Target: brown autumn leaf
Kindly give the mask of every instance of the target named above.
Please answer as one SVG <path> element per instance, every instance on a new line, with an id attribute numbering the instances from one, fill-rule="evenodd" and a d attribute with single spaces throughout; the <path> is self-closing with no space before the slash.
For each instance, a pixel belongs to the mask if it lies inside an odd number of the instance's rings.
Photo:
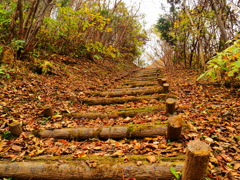
<path id="1" fill-rule="evenodd" d="M 148 156 L 146 159 L 151 163 L 155 163 L 157 160 L 155 156 Z"/>
<path id="2" fill-rule="evenodd" d="M 22 149 L 22 147 L 17 145 L 12 145 L 11 148 L 15 151 L 16 151 L 20 152 Z"/>
<path id="3" fill-rule="evenodd" d="M 85 162 L 87 163 L 89 167 L 93 168 L 97 167 L 97 161 L 95 160 L 86 160 Z"/>

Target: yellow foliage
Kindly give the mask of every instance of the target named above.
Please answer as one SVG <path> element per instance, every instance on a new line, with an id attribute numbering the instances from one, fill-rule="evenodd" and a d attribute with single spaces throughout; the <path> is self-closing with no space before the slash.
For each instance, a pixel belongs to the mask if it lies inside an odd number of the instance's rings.
<path id="1" fill-rule="evenodd" d="M 5 48 L 7 49 L 3 50 L 2 62 L 8 64 L 12 64 L 15 58 L 14 57 L 14 52 L 12 48 Z"/>

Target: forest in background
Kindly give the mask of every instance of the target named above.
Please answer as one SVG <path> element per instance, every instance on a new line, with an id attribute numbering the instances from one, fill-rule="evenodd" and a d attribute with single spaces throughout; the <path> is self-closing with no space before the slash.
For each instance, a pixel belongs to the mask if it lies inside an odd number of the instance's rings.
<path id="1" fill-rule="evenodd" d="M 104 0 L 93 0 L 89 1 L 85 0 L 33 0 L 29 1 L 23 0 L 2 0 L 0 7 L 0 48 L 1 58 L 3 63 L 10 63 L 16 60 L 30 60 L 39 61 L 39 63 L 43 63 L 39 57 L 42 55 L 46 56 L 54 53 L 62 55 L 67 55 L 75 58 L 79 58 L 79 61 L 86 59 L 94 62 L 98 61 L 102 62 L 106 59 L 114 62 L 121 61 L 133 62 L 141 53 L 141 49 L 147 40 L 147 36 L 139 21 L 142 17 L 138 13 L 137 7 L 127 8 L 124 2 L 121 0 L 108 1 Z M 50 65 L 52 62 L 43 62 Z"/>
<path id="2" fill-rule="evenodd" d="M 16 64 L 16 60 L 28 61 L 32 65 L 41 70 L 43 74 L 51 70 L 53 64 L 49 58 L 55 54 L 68 56 L 72 58 L 77 58 L 80 62 L 86 60 L 96 63 L 118 65 L 131 64 L 135 63 L 141 66 L 145 64 L 144 59 L 141 59 L 144 47 L 150 38 L 149 33 L 144 28 L 143 21 L 144 15 L 139 12 L 140 4 L 136 4 L 131 7 L 127 7 L 123 0 L 93 0 L 89 1 L 85 0 L 33 0 L 29 1 L 25 0 L 2 0 L 0 7 L 0 62 L 7 64 Z M 164 13 L 160 14 L 155 26 L 150 33 L 154 33 L 159 37 L 155 39 L 157 43 L 152 47 L 154 54 L 149 54 L 149 59 L 154 59 L 153 56 L 157 56 L 165 67 L 180 67 L 193 68 L 205 73 L 200 78 L 209 76 L 212 80 L 226 83 L 238 83 L 240 78 L 239 76 L 240 62 L 240 42 L 239 38 L 240 26 L 239 11 L 240 13 L 239 1 L 233 0 L 222 0 L 218 2 L 214 0 L 209 1 L 205 0 L 188 1 L 172 0 L 167 0 L 165 5 L 169 10 L 165 9 Z M 1 74 L 6 74 L 7 69 L 3 63 L 1 66 Z M 157 61 L 152 64 L 159 66 Z"/>
<path id="3" fill-rule="evenodd" d="M 240 1 L 230 0 L 209 0 L 184 1 L 178 0 L 167 0 L 168 4 L 170 8 L 169 13 L 161 14 L 155 27 L 154 32 L 162 39 L 158 42 L 158 46 L 154 46 L 155 53 L 166 66 L 179 66 L 189 68 L 193 68 L 201 70 L 205 70 L 205 73 L 198 78 L 209 77 L 213 80 L 224 82 L 229 81 L 239 81 L 240 77 L 239 71 L 240 67 L 240 21 L 239 17 L 240 7 Z"/>

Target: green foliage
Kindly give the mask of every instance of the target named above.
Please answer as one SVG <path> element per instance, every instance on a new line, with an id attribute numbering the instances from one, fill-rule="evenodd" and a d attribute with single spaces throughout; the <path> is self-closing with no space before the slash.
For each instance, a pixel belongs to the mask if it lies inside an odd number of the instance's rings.
<path id="1" fill-rule="evenodd" d="M 172 167 L 170 167 L 170 170 L 171 172 L 177 180 L 180 180 L 181 178 L 181 174 L 177 173 L 175 169 Z"/>
<path id="2" fill-rule="evenodd" d="M 44 60 L 34 59 L 34 63 L 36 64 L 36 69 L 37 73 L 41 74 L 43 75 L 52 73 L 53 67 L 54 69 L 54 64 L 51 62 L 47 60 Z"/>
<path id="3" fill-rule="evenodd" d="M 173 44 L 173 40 L 174 42 L 172 35 L 170 33 L 170 29 L 172 26 L 171 22 L 167 16 L 166 15 L 164 16 L 160 16 L 157 22 L 156 27 L 161 34 L 162 38 L 168 42 L 168 43 Z"/>
<path id="4" fill-rule="evenodd" d="M 11 134 L 11 132 L 10 131 L 6 131 L 4 132 L 3 133 L 3 139 L 9 139 Z"/>
<path id="5" fill-rule="evenodd" d="M 13 39 L 11 44 L 13 49 L 18 50 L 16 51 L 23 49 L 26 42 L 23 40 Z"/>
<path id="6" fill-rule="evenodd" d="M 0 79 L 4 79 L 5 78 L 10 79 L 10 73 L 9 75 L 8 71 L 5 66 L 1 65 L 0 68 Z"/>
<path id="7" fill-rule="evenodd" d="M 116 7 L 116 10 L 106 9 L 106 7 L 99 11 L 99 9 L 94 2 L 87 1 L 80 6 L 79 6 L 77 10 L 69 6 L 62 7 L 60 3 L 58 7 L 58 13 L 56 19 L 49 17 L 45 18 L 44 23 L 37 37 L 38 41 L 38 47 L 47 51 L 60 54 L 66 54 L 71 56 L 80 58 L 83 57 L 95 60 L 107 58 L 115 59 L 116 58 L 125 58 L 128 54 L 133 58 L 142 54 L 139 50 L 143 46 L 146 39 L 146 33 L 142 31 L 141 25 L 140 25 L 135 17 L 131 17 L 123 3 L 118 4 L 119 7 Z M 104 5 L 100 4 L 98 5 L 102 6 Z"/>
<path id="8" fill-rule="evenodd" d="M 40 122 L 40 124 L 44 125 L 45 124 L 52 118 L 50 117 L 43 117 L 43 121 Z"/>
<path id="9" fill-rule="evenodd" d="M 206 72 L 199 76 L 197 80 L 199 80 L 204 77 L 209 77 L 214 81 L 222 80 L 226 81 L 230 79 L 233 80 L 240 80 L 240 39 L 236 39 L 234 42 L 234 44 L 229 47 L 216 55 L 207 63 L 208 70 Z"/>
<path id="10" fill-rule="evenodd" d="M 12 7 L 7 7 L 7 5 L 5 6 L 3 2 L 1 5 L 0 3 L 0 42 L 1 40 L 4 44 L 6 40 L 7 42 L 7 37 L 9 34 L 8 28 L 9 28 L 11 21 L 12 11 Z"/>

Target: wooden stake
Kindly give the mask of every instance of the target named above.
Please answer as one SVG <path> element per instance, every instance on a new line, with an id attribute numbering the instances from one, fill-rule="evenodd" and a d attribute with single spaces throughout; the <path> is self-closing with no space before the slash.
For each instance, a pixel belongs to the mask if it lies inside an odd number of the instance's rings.
<path id="1" fill-rule="evenodd" d="M 11 133 L 12 134 L 16 136 L 18 136 L 22 133 L 22 129 L 21 124 L 17 121 L 15 121 L 9 124 L 9 130 Z"/>
<path id="2" fill-rule="evenodd" d="M 176 141 L 180 139 L 181 132 L 182 128 L 182 118 L 179 116 L 171 116 L 173 117 L 169 117 L 168 120 L 168 125 L 167 136 L 167 140 L 174 141 Z"/>
<path id="3" fill-rule="evenodd" d="M 176 100 L 172 98 L 168 98 L 166 101 L 166 113 L 169 114 L 173 114 L 175 112 L 175 108 Z"/>
<path id="4" fill-rule="evenodd" d="M 166 78 L 158 78 L 158 84 L 161 86 L 163 86 L 164 82 L 165 84 L 167 80 L 166 79 Z"/>
<path id="5" fill-rule="evenodd" d="M 209 160 L 210 152 L 210 148 L 206 143 L 199 140 L 193 140 L 195 141 L 190 141 L 187 146 L 186 157 L 185 164 L 183 172 L 182 180 L 204 180 L 208 164 Z"/>
<path id="6" fill-rule="evenodd" d="M 163 91 L 164 93 L 168 93 L 169 91 L 169 84 L 168 83 L 164 83 L 163 86 Z"/>
<path id="7" fill-rule="evenodd" d="M 48 108 L 44 109 L 43 114 L 44 117 L 52 117 L 53 115 L 53 111 L 51 107 L 46 107 Z"/>

